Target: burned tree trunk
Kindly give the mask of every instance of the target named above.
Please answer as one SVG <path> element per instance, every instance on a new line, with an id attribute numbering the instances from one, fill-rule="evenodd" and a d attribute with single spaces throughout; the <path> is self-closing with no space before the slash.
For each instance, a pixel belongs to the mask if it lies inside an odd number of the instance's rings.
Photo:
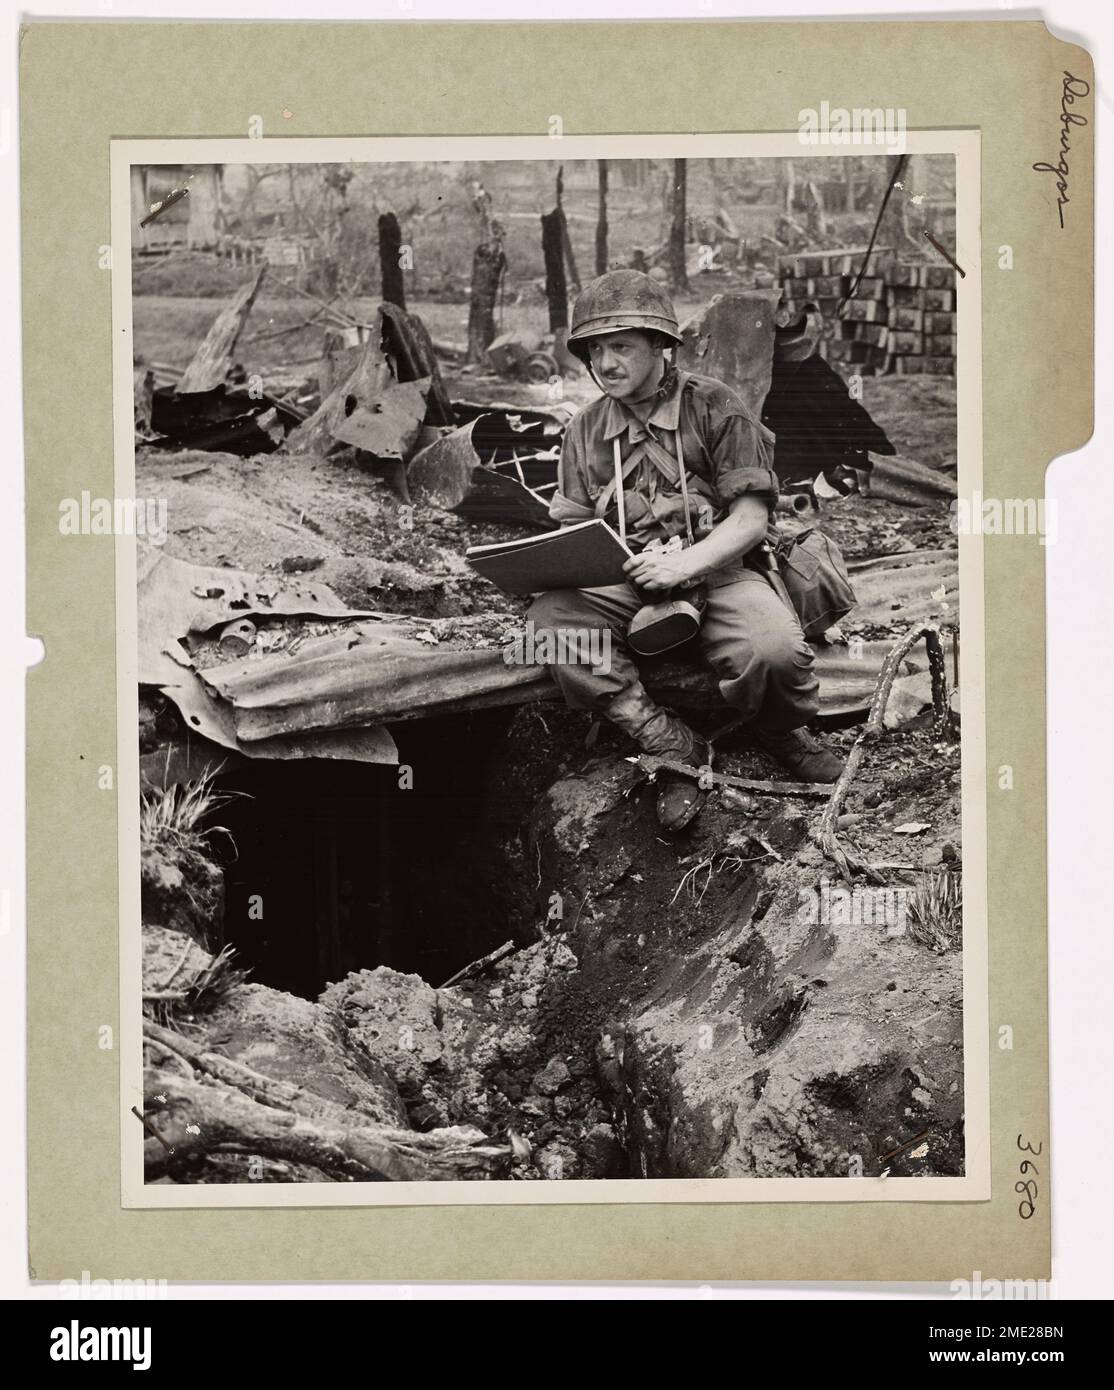
<path id="1" fill-rule="evenodd" d="M 842 212 L 852 212 L 856 210 L 855 197 L 855 182 L 857 161 L 852 156 L 837 161 L 842 173 L 843 195 Z"/>
<path id="2" fill-rule="evenodd" d="M 491 196 L 480 183 L 474 185 L 473 203 L 481 219 L 481 237 L 473 258 L 468 334 L 467 362 L 477 365 L 485 360 L 486 349 L 496 336 L 494 308 L 506 266 L 502 227 L 491 215 Z"/>
<path id="3" fill-rule="evenodd" d="M 501 238 L 494 237 L 477 246 L 473 261 L 471 295 L 468 331 L 468 363 L 479 363 L 484 360 L 487 347 L 496 337 L 494 309 L 506 263 Z"/>
<path id="4" fill-rule="evenodd" d="M 671 223 L 673 200 L 673 192 L 670 173 L 668 168 L 663 168 L 661 175 L 661 214 L 659 222 L 657 245 L 668 248 L 669 231 Z"/>
<path id="5" fill-rule="evenodd" d="M 430 383 L 425 423 L 432 425 L 453 425 L 455 419 L 448 393 L 441 377 L 437 355 L 425 324 L 420 317 L 400 310 L 389 301 L 380 306 L 379 313 L 383 328 L 383 347 L 393 362 L 396 377 L 401 382 L 429 379 Z"/>
<path id="6" fill-rule="evenodd" d="M 574 292 L 579 291 L 581 283 L 574 252 L 568 230 L 567 221 L 563 209 L 559 209 L 560 225 L 567 271 L 568 280 Z"/>
<path id="7" fill-rule="evenodd" d="M 218 316 L 182 376 L 177 387 L 177 395 L 209 391 L 224 383 L 236 346 L 267 269 L 265 261 L 252 282 L 243 287 Z"/>
<path id="8" fill-rule="evenodd" d="M 378 216 L 378 237 L 381 279 L 381 296 L 384 301 L 405 310 L 405 288 L 401 260 L 401 230 L 396 216 L 392 211 Z"/>
<path id="9" fill-rule="evenodd" d="M 556 180 L 556 203 L 555 212 L 558 218 L 564 258 L 567 271 L 567 280 L 574 292 L 578 292 L 581 282 L 563 208 L 563 166 L 558 169 Z"/>
<path id="10" fill-rule="evenodd" d="M 598 212 L 595 245 L 595 266 L 597 277 L 606 274 L 608 264 L 608 162 L 601 159 L 598 163 Z"/>
<path id="11" fill-rule="evenodd" d="M 153 437 L 152 419 L 155 379 L 153 370 L 141 359 L 137 359 L 133 375 L 134 397 L 134 422 L 137 436 L 146 439 Z"/>
<path id="12" fill-rule="evenodd" d="M 564 265 L 564 246 L 562 232 L 563 215 L 559 207 L 541 216 L 543 254 L 550 329 L 555 331 L 568 325 L 568 313 L 567 290 Z"/>
<path id="13" fill-rule="evenodd" d="M 668 262 L 671 288 L 674 293 L 688 291 L 688 284 L 685 257 L 686 202 L 686 160 L 677 158 L 674 162 L 672 213 L 669 241 Z"/>

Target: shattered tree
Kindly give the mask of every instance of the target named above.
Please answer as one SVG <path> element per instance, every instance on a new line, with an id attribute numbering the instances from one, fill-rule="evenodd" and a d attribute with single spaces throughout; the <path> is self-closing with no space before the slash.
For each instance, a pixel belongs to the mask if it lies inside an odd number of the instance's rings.
<path id="1" fill-rule="evenodd" d="M 226 380 L 236 347 L 267 270 L 267 263 L 263 262 L 253 280 L 243 287 L 216 319 L 176 386 L 180 395 L 210 391 L 223 384 Z"/>
<path id="2" fill-rule="evenodd" d="M 564 242 L 562 229 L 563 217 L 558 207 L 541 216 L 543 258 L 545 267 L 545 285 L 550 330 L 557 332 L 568 327 L 568 300 L 564 264 Z"/>
<path id="3" fill-rule="evenodd" d="M 608 268 L 608 161 L 598 160 L 598 206 L 595 245 L 595 268 L 597 276 L 605 274 Z"/>

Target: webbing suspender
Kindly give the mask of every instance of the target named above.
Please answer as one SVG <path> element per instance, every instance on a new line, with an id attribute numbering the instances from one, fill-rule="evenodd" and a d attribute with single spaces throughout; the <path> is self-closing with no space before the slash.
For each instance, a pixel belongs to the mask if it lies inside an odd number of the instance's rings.
<path id="1" fill-rule="evenodd" d="M 620 540 L 625 544 L 627 536 L 620 441 L 617 435 L 613 441 L 614 451 L 615 487 L 615 495 L 618 514 Z"/>
<path id="2" fill-rule="evenodd" d="M 620 539 L 626 544 L 626 523 L 622 457 L 619 437 L 615 436 L 613 443 L 614 471 L 615 475 L 613 487 L 617 507 Z M 695 544 L 695 538 L 691 513 L 691 504 L 687 484 L 687 478 L 683 455 L 680 426 L 675 431 L 676 447 L 680 486 L 683 503 L 687 538 L 690 545 Z"/>
<path id="3" fill-rule="evenodd" d="M 687 485 L 686 471 L 683 456 L 680 424 L 675 432 L 676 446 L 680 480 L 680 487 L 683 501 L 687 538 L 690 545 L 694 544 L 695 540 L 691 514 L 691 507 Z"/>

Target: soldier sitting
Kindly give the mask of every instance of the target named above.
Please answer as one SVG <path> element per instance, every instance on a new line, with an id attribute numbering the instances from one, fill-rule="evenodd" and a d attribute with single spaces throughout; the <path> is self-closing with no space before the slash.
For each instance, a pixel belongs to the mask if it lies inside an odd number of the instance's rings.
<path id="1" fill-rule="evenodd" d="M 604 395 L 578 412 L 565 432 L 551 517 L 562 525 L 602 516 L 620 532 L 635 556 L 623 566 L 629 582 L 603 588 L 550 591 L 537 597 L 529 613 L 537 632 L 605 628 L 611 633 L 608 669 L 555 660 L 549 667 L 569 707 L 596 711 L 627 732 L 645 752 L 701 768 L 712 763 L 709 742 L 649 698 L 629 649 L 629 624 L 648 601 L 689 594 L 699 584 L 703 605 L 698 644 L 717 677 L 723 700 L 746 718 L 753 740 L 802 782 L 834 782 L 843 764 L 804 729 L 820 708 L 812 653 L 797 619 L 767 576 L 778 482 L 772 468 L 773 437 L 726 384 L 676 368 L 671 356 L 681 340 L 673 303 L 654 279 L 633 269 L 608 272 L 584 288 L 574 307 L 567 348 L 585 363 Z M 658 797 L 658 816 L 664 828 L 680 829 L 696 816 L 708 794 L 693 780 L 665 774 Z"/>

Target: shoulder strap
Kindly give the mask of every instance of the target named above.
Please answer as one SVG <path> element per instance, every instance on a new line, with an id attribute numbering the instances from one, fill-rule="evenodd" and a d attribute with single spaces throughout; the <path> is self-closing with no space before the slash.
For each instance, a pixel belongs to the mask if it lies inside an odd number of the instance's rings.
<path id="1" fill-rule="evenodd" d="M 624 468 L 621 451 L 620 439 L 617 435 L 613 441 L 614 475 L 597 499 L 594 508 L 596 517 L 604 517 L 614 497 L 617 501 L 618 515 L 621 539 L 626 543 L 626 522 L 623 483 L 624 476 L 638 466 L 639 458 L 635 453 Z"/>
<path id="2" fill-rule="evenodd" d="M 625 546 L 627 534 L 626 529 L 625 502 L 623 483 L 623 471 L 620 441 L 617 435 L 613 441 L 614 473 L 613 487 L 617 506 L 620 538 Z"/>
<path id="3" fill-rule="evenodd" d="M 683 501 L 687 538 L 690 545 L 695 543 L 694 531 L 692 523 L 691 506 L 687 484 L 686 469 L 684 463 L 680 422 L 675 432 L 676 449 L 680 486 Z"/>

